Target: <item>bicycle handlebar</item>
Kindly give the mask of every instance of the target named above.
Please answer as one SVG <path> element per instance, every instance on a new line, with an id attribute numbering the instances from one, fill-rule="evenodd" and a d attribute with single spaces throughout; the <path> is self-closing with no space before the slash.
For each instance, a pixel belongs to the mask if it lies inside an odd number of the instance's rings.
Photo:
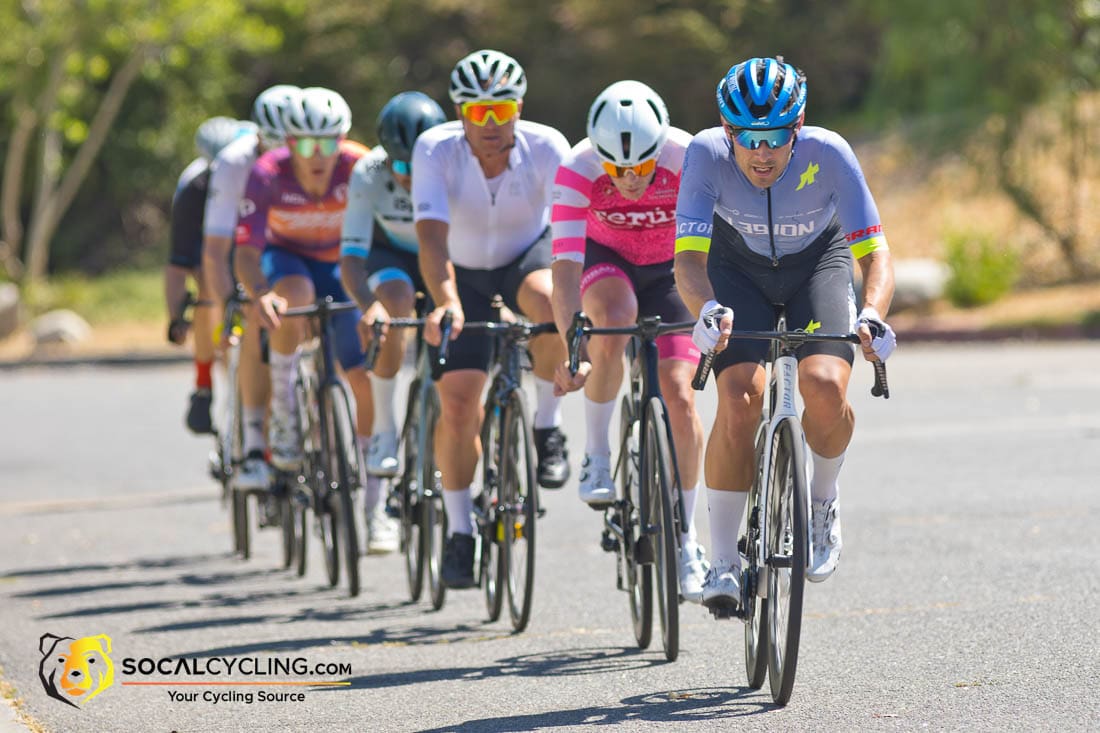
<path id="1" fill-rule="evenodd" d="M 571 374 L 577 374 L 580 358 L 579 352 L 581 342 L 584 336 L 599 335 L 623 335 L 638 336 L 644 339 L 654 338 L 667 333 L 688 331 L 694 327 L 695 321 L 662 323 L 659 317 L 644 317 L 631 326 L 609 327 L 596 327 L 592 325 L 584 312 L 580 311 L 574 314 L 573 320 L 567 334 L 567 340 L 569 347 L 569 367 Z"/>
<path id="2" fill-rule="evenodd" d="M 729 337 L 756 340 L 780 341 L 786 345 L 791 344 L 798 345 L 813 341 L 832 342 L 843 342 L 859 344 L 860 340 L 858 334 L 819 334 L 800 331 L 732 331 Z M 691 386 L 698 391 L 703 390 L 708 379 L 716 353 L 712 350 L 704 353 L 699 362 Z M 871 390 L 872 396 L 888 399 L 889 395 L 885 363 L 879 360 L 872 362 L 875 374 L 875 382 Z"/>
<path id="3" fill-rule="evenodd" d="M 388 321 L 376 320 L 371 324 L 372 339 L 365 356 L 364 367 L 367 371 L 371 371 L 377 359 L 377 355 L 380 350 L 383 336 L 383 330 L 387 328 L 421 328 L 426 323 L 426 318 L 393 318 Z"/>

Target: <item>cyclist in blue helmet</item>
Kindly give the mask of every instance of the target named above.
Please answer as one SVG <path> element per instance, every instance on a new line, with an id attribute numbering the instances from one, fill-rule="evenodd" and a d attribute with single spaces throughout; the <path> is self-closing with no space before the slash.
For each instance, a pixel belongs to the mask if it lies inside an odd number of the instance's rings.
<path id="1" fill-rule="evenodd" d="M 721 125 L 698 133 L 687 149 L 677 203 L 676 278 L 681 297 L 699 317 L 693 337 L 700 351 L 718 350 L 714 363 L 719 397 L 716 417 L 705 454 L 713 562 L 702 591 L 704 605 L 740 604 L 738 533 L 754 471 L 753 439 L 762 406 L 767 342 L 728 339 L 731 329 L 772 330 L 776 306 L 785 306 L 789 327 L 831 333 L 858 332 L 864 359 L 885 361 L 897 344 L 893 331 L 883 321 L 894 293 L 893 267 L 878 211 L 851 146 L 836 132 L 803 124 L 807 92 L 806 76 L 781 58 L 751 58 L 732 67 L 719 83 L 716 96 Z M 818 583 L 833 574 L 842 549 L 837 480 L 855 420 L 846 393 L 855 351 L 851 344 L 813 342 L 799 348 L 799 382 L 804 405 L 803 425 L 813 464 L 811 485 L 813 550 L 807 578 Z M 853 261 L 859 261 L 863 276 L 862 309 L 858 307 L 853 284 Z M 870 325 L 881 327 L 880 335 L 872 338 Z"/>

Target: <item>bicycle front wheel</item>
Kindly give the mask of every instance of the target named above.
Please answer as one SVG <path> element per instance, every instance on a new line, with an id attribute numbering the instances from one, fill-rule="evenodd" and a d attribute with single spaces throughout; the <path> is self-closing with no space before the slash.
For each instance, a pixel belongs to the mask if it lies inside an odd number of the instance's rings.
<path id="1" fill-rule="evenodd" d="M 780 425 L 773 438 L 774 463 L 768 490 L 767 527 L 768 602 L 767 607 L 769 654 L 768 662 L 770 686 L 773 699 L 778 705 L 785 705 L 790 699 L 796 672 L 801 623 L 807 552 L 807 496 L 805 452 L 803 435 L 797 423 L 789 419 Z"/>
<path id="2" fill-rule="evenodd" d="M 476 501 L 481 506 L 477 521 L 481 541 L 480 568 L 488 618 L 490 622 L 497 621 L 502 613 L 508 562 L 506 531 L 505 527 L 509 519 L 503 491 L 504 472 L 504 460 L 502 450 L 506 444 L 502 436 L 503 418 L 501 408 L 492 402 L 485 408 L 481 435 L 482 457 L 482 492 Z M 490 387 L 490 394 L 495 394 L 496 384 Z"/>
<path id="3" fill-rule="evenodd" d="M 657 605 L 662 628 L 662 641 L 667 661 L 674 661 L 678 655 L 679 639 L 678 620 L 679 586 L 676 532 L 671 505 L 671 483 L 672 459 L 663 403 L 658 398 L 652 398 L 647 405 L 643 447 L 642 496 L 648 511 L 642 516 L 653 547 Z"/>
<path id="4" fill-rule="evenodd" d="M 643 505 L 640 490 L 640 421 L 635 413 L 632 398 L 628 395 L 623 397 L 620 412 L 620 431 L 621 451 L 619 459 L 619 481 L 622 500 L 618 517 L 622 533 L 621 561 L 628 594 L 633 630 L 639 649 L 647 649 L 651 641 L 652 631 L 652 552 L 648 551 L 653 545 L 643 533 L 642 509 Z"/>
<path id="5" fill-rule="evenodd" d="M 431 604 L 436 611 L 443 607 L 447 589 L 441 578 L 442 560 L 447 528 L 445 512 L 442 505 L 442 487 L 434 456 L 434 433 L 440 410 L 438 394 L 433 386 L 428 392 L 423 409 L 424 418 L 420 427 L 424 434 L 421 443 L 423 447 L 420 453 L 420 503 L 421 535 L 423 539 L 423 552 L 426 562 Z"/>
<path id="6" fill-rule="evenodd" d="M 412 602 L 418 601 L 422 593 L 424 582 L 425 566 L 419 514 L 420 508 L 418 462 L 419 458 L 418 447 L 419 433 L 422 428 L 419 418 L 421 381 L 419 377 L 410 384 L 409 395 L 401 441 L 403 449 L 403 470 L 397 485 L 400 517 L 400 544 L 404 556 L 408 591 Z"/>
<path id="7" fill-rule="evenodd" d="M 329 457 L 330 477 L 336 484 L 333 508 L 337 516 L 336 526 L 341 536 L 340 540 L 345 568 L 347 572 L 349 596 L 356 597 L 360 592 L 359 551 L 354 498 L 359 487 L 359 454 L 350 403 L 343 384 L 330 385 L 326 392 L 326 405 L 330 430 L 326 453 Z"/>
<path id="8" fill-rule="evenodd" d="M 536 524 L 539 508 L 535 453 L 531 428 L 526 405 L 521 390 L 512 391 L 504 413 L 504 438 L 502 442 L 502 462 L 501 499 L 503 507 L 504 549 L 510 615 L 513 628 L 517 632 L 525 629 L 530 620 L 535 572 Z"/>
<path id="9" fill-rule="evenodd" d="M 739 545 L 745 558 L 745 568 L 742 577 L 744 591 L 743 596 L 746 600 L 744 625 L 745 667 L 749 687 L 754 690 L 762 688 L 767 675 L 768 648 L 767 637 L 767 596 L 759 593 L 761 561 L 761 526 L 760 495 L 764 481 L 763 450 L 764 432 L 759 430 L 755 454 L 757 473 L 748 495 L 745 522 L 745 532 L 741 535 Z"/>

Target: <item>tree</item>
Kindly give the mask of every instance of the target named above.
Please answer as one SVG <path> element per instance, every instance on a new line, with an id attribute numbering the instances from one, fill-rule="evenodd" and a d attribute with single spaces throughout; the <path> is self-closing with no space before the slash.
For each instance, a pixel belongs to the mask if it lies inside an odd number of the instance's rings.
<path id="1" fill-rule="evenodd" d="M 46 277 L 52 239 L 107 140 L 134 85 L 143 78 L 164 82 L 178 75 L 206 72 L 202 85 L 188 90 L 194 98 L 225 98 L 231 54 L 240 51 L 254 54 L 275 48 L 282 38 L 277 29 L 264 23 L 256 13 L 257 6 L 275 5 L 274 0 L 248 3 L 238 0 L 209 3 L 202 0 L 22 0 L 21 4 L 5 3 L 0 18 L 6 30 L 0 44 L 0 67 L 6 71 L 3 91 L 12 119 L 0 192 L 4 245 L 0 253 L 8 273 L 32 282 Z M 154 135 L 148 147 L 163 143 Z M 190 118 L 191 131 L 198 121 Z"/>

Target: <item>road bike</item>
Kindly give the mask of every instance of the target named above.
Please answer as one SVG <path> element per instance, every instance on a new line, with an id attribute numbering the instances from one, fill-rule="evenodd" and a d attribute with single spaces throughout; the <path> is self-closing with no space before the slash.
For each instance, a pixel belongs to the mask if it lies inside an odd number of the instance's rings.
<path id="1" fill-rule="evenodd" d="M 583 312 L 576 313 L 568 334 L 570 369 L 574 374 L 579 367 L 581 342 L 585 336 L 632 335 L 626 352 L 629 360 L 629 388 L 620 405 L 620 441 L 614 476 L 620 493 L 606 509 L 600 547 L 617 555 L 617 588 L 627 591 L 634 633 L 639 648 L 648 648 L 652 635 L 654 584 L 661 630 L 662 644 L 667 661 L 675 661 L 679 651 L 679 582 L 678 571 L 681 533 L 685 526 L 682 492 L 672 435 L 659 383 L 657 337 L 667 333 L 691 331 L 695 322 L 662 323 L 659 316 L 643 316 L 633 326 L 598 328 L 591 325 Z"/>
<path id="2" fill-rule="evenodd" d="M 761 417 L 755 436 L 755 478 L 749 492 L 746 514 L 738 545 L 744 560 L 741 575 L 741 597 L 739 606 L 720 604 L 709 607 L 715 618 L 741 618 L 744 622 L 745 667 L 750 688 L 761 689 L 767 675 L 775 704 L 786 705 L 793 690 L 799 649 L 806 570 L 812 554 L 811 509 L 808 482 L 807 448 L 797 406 L 797 347 L 813 341 L 860 343 L 857 334 L 824 334 L 787 330 L 785 312 L 778 313 L 774 331 L 732 331 L 730 338 L 765 340 L 772 342 L 766 364 L 767 377 Z M 708 351 L 701 359 L 692 386 L 703 390 L 716 353 Z M 889 398 L 885 364 L 876 360 L 873 395 Z"/>
<path id="3" fill-rule="evenodd" d="M 294 385 L 303 459 L 298 477 L 287 496 L 293 521 L 299 574 L 304 574 L 307 554 L 308 513 L 312 511 L 315 531 L 321 542 L 327 579 L 330 586 L 336 587 L 340 576 L 341 554 L 347 575 L 349 596 L 356 597 L 360 592 L 359 549 L 355 502 L 360 483 L 360 460 L 355 428 L 356 423 L 347 389 L 338 372 L 332 320 L 336 313 L 357 308 L 354 302 L 335 302 L 330 295 L 312 305 L 288 308 L 282 317 L 308 317 L 311 323 L 313 335 L 298 347 Z"/>

